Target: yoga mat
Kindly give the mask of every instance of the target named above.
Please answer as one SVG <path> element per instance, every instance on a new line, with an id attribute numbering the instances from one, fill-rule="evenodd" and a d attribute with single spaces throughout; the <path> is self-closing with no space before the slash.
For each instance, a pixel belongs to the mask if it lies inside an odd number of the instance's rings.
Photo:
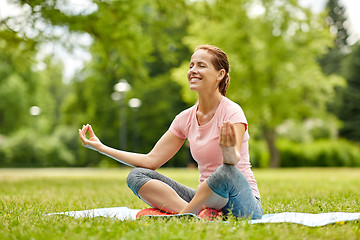
<path id="1" fill-rule="evenodd" d="M 315 214 L 309 213 L 287 212 L 281 212 L 283 213 L 265 214 L 261 219 L 255 220 L 248 220 L 249 224 L 270 223 L 294 223 L 303 225 L 311 227 L 323 226 L 329 224 L 340 222 L 360 220 L 360 212 L 356 213 L 336 212 L 321 213 Z M 136 214 L 141 210 L 137 209 L 132 209 L 125 207 L 113 207 L 111 208 L 102 208 L 78 211 L 72 211 L 56 213 L 51 213 L 46 215 L 65 215 L 77 218 L 81 218 L 104 217 L 108 217 L 117 219 L 122 221 L 129 220 L 136 220 Z M 167 218 L 172 217 L 176 217 L 187 216 L 196 218 L 201 219 L 196 215 L 188 213 L 190 214 L 181 214 L 158 216 L 150 216 L 153 217 L 165 217 Z"/>

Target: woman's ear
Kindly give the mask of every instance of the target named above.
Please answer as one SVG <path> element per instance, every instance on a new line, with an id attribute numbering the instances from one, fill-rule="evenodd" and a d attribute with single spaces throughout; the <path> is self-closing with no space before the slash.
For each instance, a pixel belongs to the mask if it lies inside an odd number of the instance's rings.
<path id="1" fill-rule="evenodd" d="M 217 79 L 217 81 L 219 81 L 220 82 L 224 77 L 226 73 L 225 69 L 221 69 L 219 72 Z"/>

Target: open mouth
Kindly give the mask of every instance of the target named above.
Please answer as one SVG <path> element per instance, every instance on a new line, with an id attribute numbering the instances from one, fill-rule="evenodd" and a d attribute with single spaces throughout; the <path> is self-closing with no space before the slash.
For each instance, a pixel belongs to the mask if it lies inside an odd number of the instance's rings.
<path id="1" fill-rule="evenodd" d="M 194 82 L 202 80 L 200 79 L 202 78 L 195 77 L 191 77 L 190 80 L 190 82 Z"/>

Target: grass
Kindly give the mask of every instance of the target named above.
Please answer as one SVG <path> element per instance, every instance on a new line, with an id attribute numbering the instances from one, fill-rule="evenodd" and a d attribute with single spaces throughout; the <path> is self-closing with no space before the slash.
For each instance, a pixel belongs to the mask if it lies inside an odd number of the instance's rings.
<path id="1" fill-rule="evenodd" d="M 120 221 L 108 218 L 89 218 L 77 219 L 60 215 L 46 216 L 46 213 L 88 209 L 106 207 L 126 206 L 132 208 L 143 208 L 147 207 L 144 203 L 135 197 L 127 187 L 125 182 L 129 167 L 119 169 L 0 169 L 0 239 L 188 239 L 322 239 L 360 239 L 360 221 L 345 222 L 314 228 L 289 223 L 261 224 L 250 225 L 244 221 L 237 221 L 230 219 L 227 223 L 221 222 L 210 223 L 198 220 L 176 219 L 144 219 L 133 221 Z M 360 212 L 360 169 L 342 168 L 300 168 L 298 169 L 255 169 L 254 172 L 257 179 L 262 197 L 262 203 L 265 213 L 272 213 L 290 211 L 316 213 L 337 211 L 354 212 Z M 198 175 L 197 170 L 181 169 L 160 169 L 161 172 L 189 186 L 196 188 Z"/>

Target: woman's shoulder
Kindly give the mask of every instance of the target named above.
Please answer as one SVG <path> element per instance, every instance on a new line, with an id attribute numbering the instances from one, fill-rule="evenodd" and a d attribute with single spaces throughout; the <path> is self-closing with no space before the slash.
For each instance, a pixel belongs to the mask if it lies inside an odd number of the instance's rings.
<path id="1" fill-rule="evenodd" d="M 225 98 L 224 96 L 223 101 L 222 107 L 228 111 L 242 111 L 242 110 L 241 106 L 237 103 L 233 101 L 226 97 Z"/>
<path id="2" fill-rule="evenodd" d="M 196 108 L 196 104 L 188 108 L 181 111 L 177 116 L 177 117 L 181 117 L 182 118 L 191 116 L 191 115 L 194 111 Z"/>
<path id="3" fill-rule="evenodd" d="M 237 103 L 229 99 L 224 97 L 223 103 L 220 112 L 219 116 L 219 120 L 221 123 L 228 120 L 233 123 L 237 123 L 239 122 L 243 123 L 247 123 L 246 117 L 244 112 L 240 105 Z"/>
<path id="4" fill-rule="evenodd" d="M 172 123 L 170 127 L 170 131 L 171 131 L 176 135 L 179 137 L 183 138 L 187 138 L 188 134 L 188 130 L 191 124 L 193 113 L 196 109 L 195 106 L 192 106 L 182 111 L 177 115 L 176 116 Z"/>

